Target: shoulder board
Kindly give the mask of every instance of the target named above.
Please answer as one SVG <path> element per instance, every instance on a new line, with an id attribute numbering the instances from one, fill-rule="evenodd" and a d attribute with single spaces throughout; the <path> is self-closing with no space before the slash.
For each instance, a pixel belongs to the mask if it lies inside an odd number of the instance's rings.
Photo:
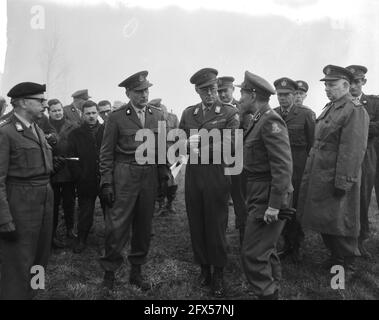
<path id="1" fill-rule="evenodd" d="M 2 120 L 0 120 L 0 127 L 4 126 L 5 125 L 10 122 L 10 117 L 7 118 Z"/>
<path id="2" fill-rule="evenodd" d="M 154 109 L 161 112 L 163 111 L 161 109 L 157 107 L 152 105 L 148 105 L 148 107 L 151 107 L 149 108 Z"/>
<path id="3" fill-rule="evenodd" d="M 184 110 L 188 110 L 187 109 L 189 110 L 193 108 L 195 108 L 199 106 L 199 104 L 195 105 L 189 106 Z"/>

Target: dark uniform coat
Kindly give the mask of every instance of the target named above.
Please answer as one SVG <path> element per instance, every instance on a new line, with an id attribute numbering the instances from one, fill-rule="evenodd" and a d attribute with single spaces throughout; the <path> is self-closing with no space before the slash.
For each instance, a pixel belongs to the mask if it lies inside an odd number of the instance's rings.
<path id="1" fill-rule="evenodd" d="M 227 251 L 226 238 L 225 234 L 228 220 L 228 197 L 231 182 L 230 177 L 225 175 L 223 164 L 213 164 L 212 154 L 214 149 L 221 151 L 220 145 L 209 143 L 209 164 L 189 164 L 186 166 L 185 183 L 185 199 L 188 218 L 195 261 L 202 265 L 213 265 L 217 267 L 225 267 L 227 260 Z M 183 112 L 179 126 L 179 128 L 184 130 L 189 138 L 190 136 L 190 129 L 204 129 L 208 131 L 215 129 L 238 129 L 239 125 L 238 111 L 233 106 L 216 102 L 208 112 L 204 115 L 201 103 L 187 108 Z"/>
<path id="2" fill-rule="evenodd" d="M 243 268 L 254 294 L 258 296 L 268 296 L 274 294 L 279 288 L 279 282 L 281 278 L 281 270 L 280 261 L 277 255 L 276 246 L 285 222 L 281 220 L 267 225 L 263 220 L 264 215 L 268 207 L 276 209 L 284 209 L 289 208 L 293 189 L 291 182 L 292 174 L 292 162 L 290 144 L 286 126 L 282 118 L 267 105 L 256 112 L 250 125 L 244 135 L 244 169 L 247 179 L 247 197 L 248 217 L 241 255 Z"/>
<path id="3" fill-rule="evenodd" d="M 5 224 L 13 221 L 16 228 L 17 240 L 11 242 L 0 240 L 2 256 L 0 291 L 0 299 L 26 299 L 31 298 L 30 277 L 30 270 L 33 265 L 40 265 L 46 267 L 50 250 L 52 232 L 53 204 L 53 193 L 49 181 L 53 168 L 51 147 L 45 139 L 43 131 L 36 125 L 38 139 L 33 133 L 31 129 L 27 127 L 13 114 L 0 123 L 0 224 Z"/>
<path id="4" fill-rule="evenodd" d="M 101 185 L 109 184 L 114 187 L 115 195 L 115 201 L 113 206 L 106 215 L 106 233 L 105 256 L 101 258 L 101 265 L 105 270 L 114 271 L 122 264 L 123 260 L 121 253 L 131 234 L 131 249 L 128 259 L 133 264 L 140 265 L 145 263 L 149 248 L 151 235 L 151 225 L 158 183 L 157 164 L 140 165 L 135 158 L 136 149 L 144 142 L 136 141 L 136 134 L 141 128 L 150 129 L 154 134 L 157 143 L 158 121 L 165 121 L 162 113 L 156 109 L 148 106 L 145 112 L 145 126 L 143 127 L 132 105 L 128 103 L 111 113 L 106 124 L 100 156 Z M 154 152 L 157 156 L 157 144 Z"/>
<path id="5" fill-rule="evenodd" d="M 376 145 L 379 135 L 379 97 L 377 96 L 362 94 L 360 101 L 365 108 L 369 116 L 370 120 L 368 137 L 367 150 L 362 165 L 361 197 L 360 206 L 361 213 L 360 218 L 361 227 L 360 238 L 362 240 L 369 238 L 369 220 L 368 215 L 372 192 L 375 182 L 376 164 L 377 162 Z"/>
<path id="6" fill-rule="evenodd" d="M 79 125 L 82 123 L 81 118 L 81 110 L 80 110 L 73 105 L 75 104 L 70 104 L 72 105 L 64 106 L 63 109 L 65 118 Z"/>
<path id="7" fill-rule="evenodd" d="M 308 158 L 301 185 L 298 206 L 298 211 L 303 227 L 328 235 L 351 237 L 357 237 L 360 229 L 359 216 L 360 189 L 361 179 L 361 167 L 367 144 L 369 119 L 367 113 L 362 105 L 353 104 L 351 95 L 347 94 L 337 101 L 327 104 L 322 113 L 316 121 L 315 142 Z M 346 194 L 340 198 L 334 195 L 335 188 L 345 190 Z"/>

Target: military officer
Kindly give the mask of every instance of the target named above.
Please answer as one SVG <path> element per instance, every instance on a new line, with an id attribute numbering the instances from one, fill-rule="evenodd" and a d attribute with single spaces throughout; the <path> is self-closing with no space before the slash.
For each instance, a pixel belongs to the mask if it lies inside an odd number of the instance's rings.
<path id="1" fill-rule="evenodd" d="M 361 227 L 358 245 L 362 256 L 369 259 L 371 255 L 367 250 L 365 245 L 366 241 L 369 237 L 369 220 L 368 216 L 370 203 L 373 187 L 375 183 L 376 163 L 377 159 L 376 150 L 375 150 L 379 135 L 379 96 L 367 95 L 363 93 L 362 88 L 367 82 L 365 76 L 368 70 L 366 67 L 358 65 L 352 65 L 346 68 L 355 76 L 350 88 L 350 92 L 354 98 L 364 106 L 369 116 L 370 120 L 367 146 L 367 150 L 362 165 L 361 191 L 360 208 L 360 223 Z"/>
<path id="2" fill-rule="evenodd" d="M 242 172 L 240 175 L 231 175 L 231 197 L 233 201 L 234 210 L 235 216 L 235 227 L 239 230 L 240 240 L 240 244 L 242 244 L 246 222 L 247 216 L 247 212 L 245 202 L 245 185 L 244 187 L 245 180 Z M 218 95 L 220 99 L 223 103 L 229 104 L 233 106 L 240 112 L 240 108 L 239 103 L 235 98 L 234 100 L 233 94 L 235 89 L 233 83 L 235 79 L 230 76 L 218 77 Z M 240 124 L 240 128 L 244 129 L 243 128 L 242 121 Z M 242 119 L 241 115 L 239 119 Z"/>
<path id="3" fill-rule="evenodd" d="M 213 158 L 210 157 L 209 164 L 191 164 L 186 165 L 185 182 L 185 200 L 195 261 L 201 266 L 201 272 L 199 280 L 201 286 L 212 285 L 212 291 L 215 297 L 224 297 L 225 291 L 223 277 L 223 271 L 227 261 L 226 232 L 228 217 L 228 195 L 230 191 L 230 178 L 224 174 L 224 164 L 213 163 Z M 199 135 L 194 134 L 190 136 L 190 129 L 204 129 L 208 132 L 213 129 L 237 129 L 239 125 L 238 111 L 235 107 L 220 102 L 217 95 L 217 77 L 218 71 L 212 68 L 204 68 L 195 73 L 190 79 L 201 99 L 201 103 L 186 108 L 182 115 L 179 128 L 184 130 L 189 138 L 190 152 L 198 152 Z M 218 144 L 214 143 L 208 145 L 208 150 L 211 156 L 213 150 L 219 148 Z M 212 265 L 214 267 L 212 276 L 211 269 Z M 224 138 L 221 131 L 221 138 Z"/>
<path id="4" fill-rule="evenodd" d="M 165 168 L 168 179 L 164 178 L 159 180 L 158 195 L 158 216 L 164 216 L 168 214 L 176 214 L 176 210 L 173 206 L 173 202 L 176 196 L 178 186 L 173 177 L 168 167 Z M 166 128 L 167 132 L 174 129 L 177 129 L 179 125 L 179 121 L 177 116 L 173 112 L 169 113 L 166 106 L 161 103 L 162 99 L 158 98 L 150 101 L 149 104 L 157 108 L 162 111 L 164 118 L 166 122 Z M 167 147 L 169 147 L 174 143 L 167 141 Z M 167 203 L 164 202 L 167 197 Z"/>
<path id="5" fill-rule="evenodd" d="M 270 96 L 275 94 L 273 87 L 264 79 L 246 70 L 244 81 L 240 86 L 241 90 L 241 109 L 243 113 L 253 113 L 253 120 L 244 135 L 244 168 L 247 178 L 247 195 L 248 217 L 241 255 L 244 272 L 251 287 L 251 294 L 258 299 L 278 299 L 281 270 L 280 262 L 276 250 L 276 246 L 285 222 L 279 218 L 279 210 L 289 208 L 293 189 L 291 184 L 292 170 L 291 152 L 288 134 L 285 123 L 281 117 L 269 107 Z"/>
<path id="6" fill-rule="evenodd" d="M 110 114 L 105 127 L 104 136 L 100 152 L 101 196 L 109 208 L 105 220 L 106 229 L 105 254 L 100 260 L 101 265 L 105 271 L 104 284 L 107 288 L 112 288 L 115 280 L 114 272 L 121 266 L 123 260 L 121 252 L 131 236 L 131 249 L 128 257 L 131 267 L 129 280 L 130 284 L 135 285 L 143 290 L 147 290 L 151 287 L 141 274 L 141 266 L 146 263 L 150 243 L 151 227 L 158 181 L 157 164 L 142 164 L 136 156 L 136 149 L 144 142 L 136 141 L 136 134 L 141 129 L 151 129 L 156 135 L 158 131 L 158 121 L 164 121 L 163 115 L 159 110 L 148 106 L 149 89 L 152 85 L 147 79 L 148 71 L 142 71 L 132 75 L 118 85 L 126 89 L 126 94 L 130 100 L 128 104 L 124 105 Z"/>
<path id="7" fill-rule="evenodd" d="M 315 124 L 315 115 L 313 111 L 302 105 L 295 105 L 294 102 L 301 95 L 297 93 L 299 91 L 303 92 L 301 88 L 306 86 L 298 87 L 298 83 L 288 78 L 284 77 L 277 80 L 274 83 L 280 106 L 274 109 L 283 119 L 286 123 L 289 135 L 293 164 L 293 173 L 292 182 L 294 190 L 293 195 L 293 208 L 297 209 L 297 204 L 300 185 L 308 154 L 313 144 Z M 286 224 L 283 232 L 283 236 L 285 241 L 284 247 L 280 253 L 280 257 L 283 258 L 289 255 L 295 263 L 302 261 L 302 254 L 300 250 L 301 244 L 304 239 L 304 234 L 298 219 L 293 219 Z"/>
<path id="8" fill-rule="evenodd" d="M 69 105 L 64 107 L 64 114 L 67 119 L 79 125 L 81 124 L 82 106 L 87 100 L 91 98 L 88 93 L 88 89 L 84 89 L 76 91 L 72 94 L 73 102 Z"/>
<path id="9" fill-rule="evenodd" d="M 354 102 L 349 92 L 350 84 L 353 80 L 353 74 L 346 69 L 338 66 L 328 65 L 323 70 L 325 77 L 320 81 L 324 81 L 326 94 L 330 101 L 316 121 L 315 141 L 310 153 L 303 176 L 298 202 L 298 214 L 303 227 L 321 233 L 324 243 L 331 253 L 330 258 L 322 265 L 328 269 L 335 265 L 344 265 L 346 271 L 353 271 L 354 258 L 359 255 L 358 244 L 358 239 L 360 227 L 359 207 L 360 203 L 361 168 L 366 150 L 368 138 L 369 117 L 363 106 L 358 102 Z"/>
<path id="10" fill-rule="evenodd" d="M 49 182 L 53 168 L 52 151 L 44 136 L 43 131 L 34 123 L 37 119 L 41 118 L 45 109 L 46 100 L 44 94 L 47 86 L 29 82 L 24 82 L 16 85 L 8 93 L 15 111 L 0 123 L 0 243 L 3 261 L 1 266 L 0 299 L 30 299 L 33 295 L 30 283 L 31 277 L 31 268 L 36 265 L 46 267 L 50 251 L 53 222 L 53 192 Z"/>
<path id="11" fill-rule="evenodd" d="M 294 106 L 299 107 L 303 106 L 304 107 L 308 107 L 304 105 L 304 102 L 307 97 L 307 93 L 309 89 L 309 87 L 308 83 L 302 80 L 297 80 L 296 82 L 297 86 L 297 90 L 295 91 L 294 98 Z"/>

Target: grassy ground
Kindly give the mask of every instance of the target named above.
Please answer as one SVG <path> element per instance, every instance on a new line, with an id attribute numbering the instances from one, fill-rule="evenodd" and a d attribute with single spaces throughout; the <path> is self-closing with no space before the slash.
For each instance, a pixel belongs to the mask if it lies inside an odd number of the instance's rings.
<path id="1" fill-rule="evenodd" d="M 192 251 L 184 203 L 183 176 L 179 181 L 179 187 L 178 196 L 175 204 L 178 214 L 165 217 L 154 217 L 153 226 L 154 235 L 152 239 L 149 260 L 143 270 L 152 286 L 152 290 L 146 293 L 128 284 L 129 265 L 125 265 L 116 273 L 117 279 L 115 290 L 109 293 L 104 292 L 101 287 L 103 273 L 97 261 L 103 250 L 104 236 L 104 227 L 101 209 L 97 206 L 94 229 L 89 238 L 89 246 L 82 254 L 78 255 L 72 253 L 71 249 L 58 250 L 53 252 L 47 272 L 47 288 L 36 297 L 40 299 L 185 299 L 199 299 L 204 300 L 213 299 L 208 290 L 201 289 L 195 282 L 198 275 L 198 267 L 192 263 Z M 283 277 L 281 294 L 281 299 L 290 300 L 308 300 L 325 299 L 348 300 L 353 299 L 362 300 L 379 299 L 379 241 L 378 228 L 379 217 L 375 197 L 373 195 L 371 207 L 371 226 L 373 233 L 368 245 L 375 258 L 371 262 L 361 259 L 357 260 L 358 271 L 346 284 L 345 290 L 332 290 L 330 284 L 332 275 L 320 268 L 317 264 L 327 257 L 327 252 L 324 248 L 320 237 L 316 234 L 307 233 L 305 247 L 306 257 L 302 265 L 295 265 L 289 261 L 283 261 Z M 247 287 L 240 264 L 239 257 L 238 232 L 234 228 L 234 213 L 230 206 L 230 216 L 227 237 L 229 245 L 229 261 L 225 274 L 228 291 L 227 299 L 247 299 L 246 291 Z"/>

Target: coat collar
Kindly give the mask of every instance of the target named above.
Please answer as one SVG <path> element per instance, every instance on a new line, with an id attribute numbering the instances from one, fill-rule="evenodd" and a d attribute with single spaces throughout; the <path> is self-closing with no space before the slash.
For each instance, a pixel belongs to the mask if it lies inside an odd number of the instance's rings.
<path id="1" fill-rule="evenodd" d="M 244 140 L 248 134 L 252 131 L 255 126 L 255 124 L 259 122 L 263 114 L 264 115 L 268 110 L 269 112 L 270 108 L 269 104 L 264 104 L 260 109 L 255 112 L 251 121 L 247 129 L 244 134 Z"/>

